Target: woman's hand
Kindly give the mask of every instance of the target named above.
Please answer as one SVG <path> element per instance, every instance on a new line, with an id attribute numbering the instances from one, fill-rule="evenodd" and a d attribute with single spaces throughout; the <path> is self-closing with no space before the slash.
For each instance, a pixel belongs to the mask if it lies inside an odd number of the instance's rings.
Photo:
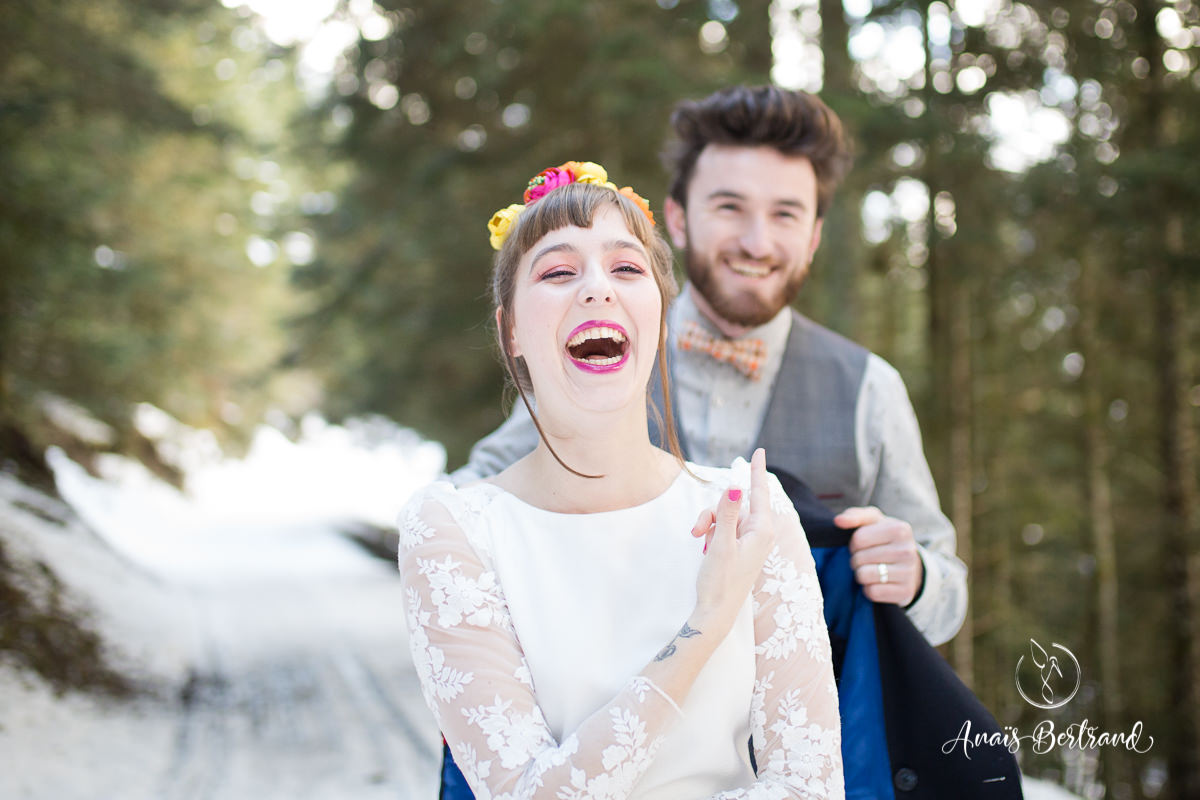
<path id="1" fill-rule="evenodd" d="M 705 554 L 697 580 L 697 602 L 690 626 L 722 639 L 731 628 L 734 620 L 757 580 L 766 557 L 775 543 L 774 519 L 771 515 L 764 449 L 759 448 L 753 455 L 751 462 L 751 480 L 748 515 L 739 520 L 742 489 L 731 486 L 722 496 L 715 510 L 709 509 L 702 512 L 692 532 L 697 538 L 706 537 Z"/>

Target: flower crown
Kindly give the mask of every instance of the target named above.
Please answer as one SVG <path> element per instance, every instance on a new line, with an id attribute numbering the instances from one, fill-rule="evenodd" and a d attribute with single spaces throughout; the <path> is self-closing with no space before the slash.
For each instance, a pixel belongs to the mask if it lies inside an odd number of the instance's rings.
<path id="1" fill-rule="evenodd" d="M 628 186 L 619 189 L 608 180 L 607 170 L 593 162 L 583 162 L 569 161 L 559 166 L 546 169 L 529 181 L 524 193 L 524 204 L 514 204 L 495 212 L 488 224 L 491 246 L 496 250 L 500 250 L 517 220 L 525 209 L 552 190 L 571 183 L 595 184 L 615 191 L 633 201 L 644 213 L 652 225 L 656 224 L 648 202 Z"/>

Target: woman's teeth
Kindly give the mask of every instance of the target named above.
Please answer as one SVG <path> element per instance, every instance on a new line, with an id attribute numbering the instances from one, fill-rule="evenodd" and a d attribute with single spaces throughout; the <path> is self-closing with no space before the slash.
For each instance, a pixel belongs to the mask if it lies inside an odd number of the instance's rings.
<path id="1" fill-rule="evenodd" d="M 624 344 L 626 337 L 619 331 L 613 328 L 607 327 L 594 327 L 580 332 L 571 338 L 567 343 L 567 347 L 570 348 L 580 345 L 586 341 L 596 339 L 612 339 L 618 344 Z"/>

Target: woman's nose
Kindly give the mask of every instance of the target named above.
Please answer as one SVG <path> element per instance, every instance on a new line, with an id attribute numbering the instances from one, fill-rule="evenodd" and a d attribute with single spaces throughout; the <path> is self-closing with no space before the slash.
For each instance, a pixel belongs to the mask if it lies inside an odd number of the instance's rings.
<path id="1" fill-rule="evenodd" d="M 607 275 L 602 268 L 588 269 L 580 291 L 580 299 L 585 305 L 598 304 L 605 304 L 613 302 L 614 298 L 612 287 Z"/>

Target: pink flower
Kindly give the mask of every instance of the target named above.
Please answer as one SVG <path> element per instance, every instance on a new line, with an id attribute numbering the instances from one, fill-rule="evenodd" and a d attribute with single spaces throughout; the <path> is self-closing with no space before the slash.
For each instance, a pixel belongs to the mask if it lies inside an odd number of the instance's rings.
<path id="1" fill-rule="evenodd" d="M 558 167 L 552 167 L 541 172 L 530 181 L 524 193 L 524 200 L 526 204 L 530 204 L 555 189 L 575 181 L 575 176 L 568 170 Z"/>

